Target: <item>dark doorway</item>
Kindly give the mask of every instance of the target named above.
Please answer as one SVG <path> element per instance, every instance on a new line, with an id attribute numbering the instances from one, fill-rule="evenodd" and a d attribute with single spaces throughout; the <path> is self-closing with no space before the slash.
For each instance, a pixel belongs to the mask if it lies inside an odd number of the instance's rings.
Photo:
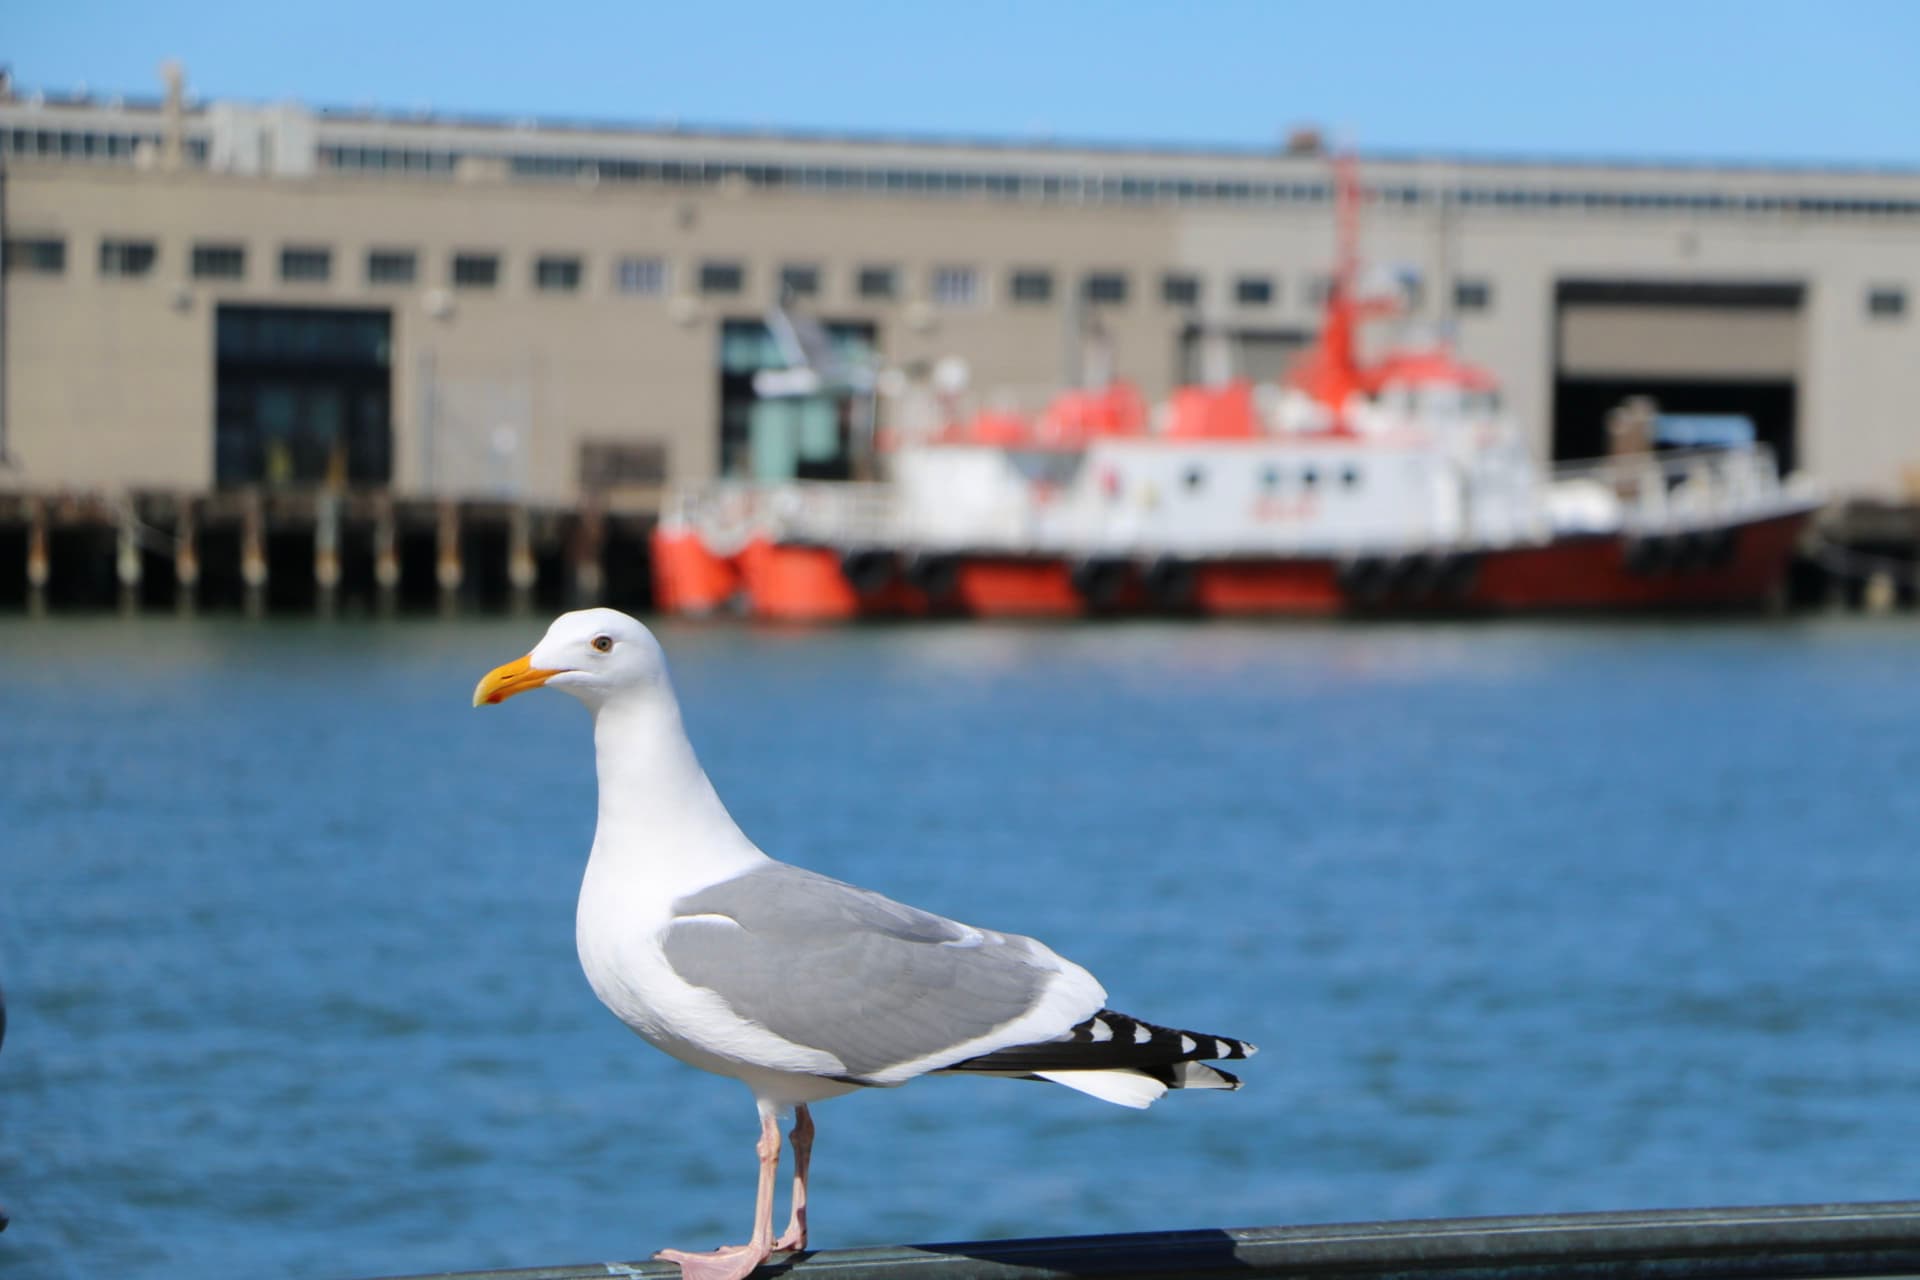
<path id="1" fill-rule="evenodd" d="M 1796 466 L 1797 386 L 1790 380 L 1744 381 L 1613 376 L 1609 377 L 1562 377 L 1556 381 L 1553 409 L 1553 457 L 1559 462 L 1604 456 L 1608 446 L 1606 424 L 1609 412 L 1630 396 L 1649 396 L 1657 402 L 1661 413 L 1677 414 L 1724 414 L 1745 416 L 1754 423 L 1756 441 L 1772 447 L 1783 476 Z"/>
<path id="2" fill-rule="evenodd" d="M 1557 462 L 1600 457 L 1608 450 L 1607 419 L 1610 411 L 1632 396 L 1654 399 L 1661 414 L 1742 416 L 1752 421 L 1755 440 L 1772 448 L 1784 475 L 1797 461 L 1797 383 L 1805 348 L 1803 283 L 1787 280 L 1726 281 L 1622 279 L 1569 279 L 1555 283 L 1555 380 L 1553 411 L 1553 456 Z"/>
<path id="3" fill-rule="evenodd" d="M 260 485 L 276 488 L 383 486 L 391 480 L 391 317 L 386 310 L 221 306 L 216 311 L 215 482 L 222 487 Z"/>

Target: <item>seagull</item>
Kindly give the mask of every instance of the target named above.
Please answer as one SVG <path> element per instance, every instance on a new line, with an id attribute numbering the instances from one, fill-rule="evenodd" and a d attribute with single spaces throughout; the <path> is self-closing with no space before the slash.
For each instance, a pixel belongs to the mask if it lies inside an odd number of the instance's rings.
<path id="1" fill-rule="evenodd" d="M 473 694 L 476 708 L 545 686 L 572 694 L 593 714 L 598 791 L 597 825 L 576 909 L 576 944 L 584 972 L 597 997 L 642 1039 L 683 1062 L 747 1084 L 760 1118 L 756 1211 L 750 1242 L 701 1253 L 667 1248 L 654 1256 L 680 1265 L 683 1280 L 742 1280 L 775 1252 L 807 1247 L 807 1182 L 814 1132 L 810 1104 L 863 1089 L 894 1087 L 925 1074 L 964 1073 L 1049 1081 L 1124 1107 L 1144 1108 L 1172 1089 L 1238 1089 L 1239 1079 L 1205 1060 L 1238 1060 L 1257 1052 L 1244 1041 L 1157 1025 L 1114 1011 L 1095 977 L 1035 939 L 966 925 L 769 857 L 735 824 L 698 761 L 686 734 L 661 645 L 641 622 L 616 610 L 596 608 L 561 615 L 529 654 L 486 673 Z M 790 1110 L 794 1174 L 789 1225 L 777 1239 L 771 1231 L 781 1147 L 779 1117 Z"/>

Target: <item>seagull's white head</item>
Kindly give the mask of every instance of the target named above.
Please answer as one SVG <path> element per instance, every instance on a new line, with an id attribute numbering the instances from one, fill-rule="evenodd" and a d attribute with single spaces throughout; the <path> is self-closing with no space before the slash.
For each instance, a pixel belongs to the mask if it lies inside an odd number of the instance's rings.
<path id="1" fill-rule="evenodd" d="M 473 705 L 496 704 L 518 693 L 544 686 L 565 690 L 595 709 L 619 694 L 650 692 L 667 687 L 666 662 L 660 646 L 649 630 L 636 619 L 613 609 L 596 608 L 563 614 L 551 624 L 542 640 L 524 657 L 496 668 L 481 679 L 474 693 Z"/>

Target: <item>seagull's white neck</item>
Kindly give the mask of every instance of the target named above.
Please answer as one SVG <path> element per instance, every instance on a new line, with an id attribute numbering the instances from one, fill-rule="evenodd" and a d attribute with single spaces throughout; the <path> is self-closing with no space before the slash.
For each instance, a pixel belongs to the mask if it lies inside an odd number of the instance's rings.
<path id="1" fill-rule="evenodd" d="M 592 861 L 624 875 L 634 875 L 678 896 L 732 876 L 766 859 L 730 817 L 700 764 L 685 733 L 677 704 L 669 688 L 658 687 L 624 696 L 616 694 L 593 708 L 598 786 L 598 816 Z"/>

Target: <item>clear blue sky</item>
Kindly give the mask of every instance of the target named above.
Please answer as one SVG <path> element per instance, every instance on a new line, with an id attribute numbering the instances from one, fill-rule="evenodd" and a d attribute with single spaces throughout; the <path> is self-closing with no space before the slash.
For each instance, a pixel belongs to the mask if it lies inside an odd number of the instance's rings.
<path id="1" fill-rule="evenodd" d="M 1826 4 L 1748 0 L 1471 0 L 1456 4 L 1341 0 L 1198 3 L 960 0 L 944 3 L 745 0 L 568 4 L 472 0 L 457 5 L 331 0 L 312 5 L 14 0 L 0 29 L 0 53 L 24 88 L 153 94 L 162 57 L 182 59 L 197 95 L 497 114 L 952 135 L 1267 147 L 1295 123 L 1316 122 L 1365 150 L 1920 166 L 1920 0 L 1835 0 Z"/>

